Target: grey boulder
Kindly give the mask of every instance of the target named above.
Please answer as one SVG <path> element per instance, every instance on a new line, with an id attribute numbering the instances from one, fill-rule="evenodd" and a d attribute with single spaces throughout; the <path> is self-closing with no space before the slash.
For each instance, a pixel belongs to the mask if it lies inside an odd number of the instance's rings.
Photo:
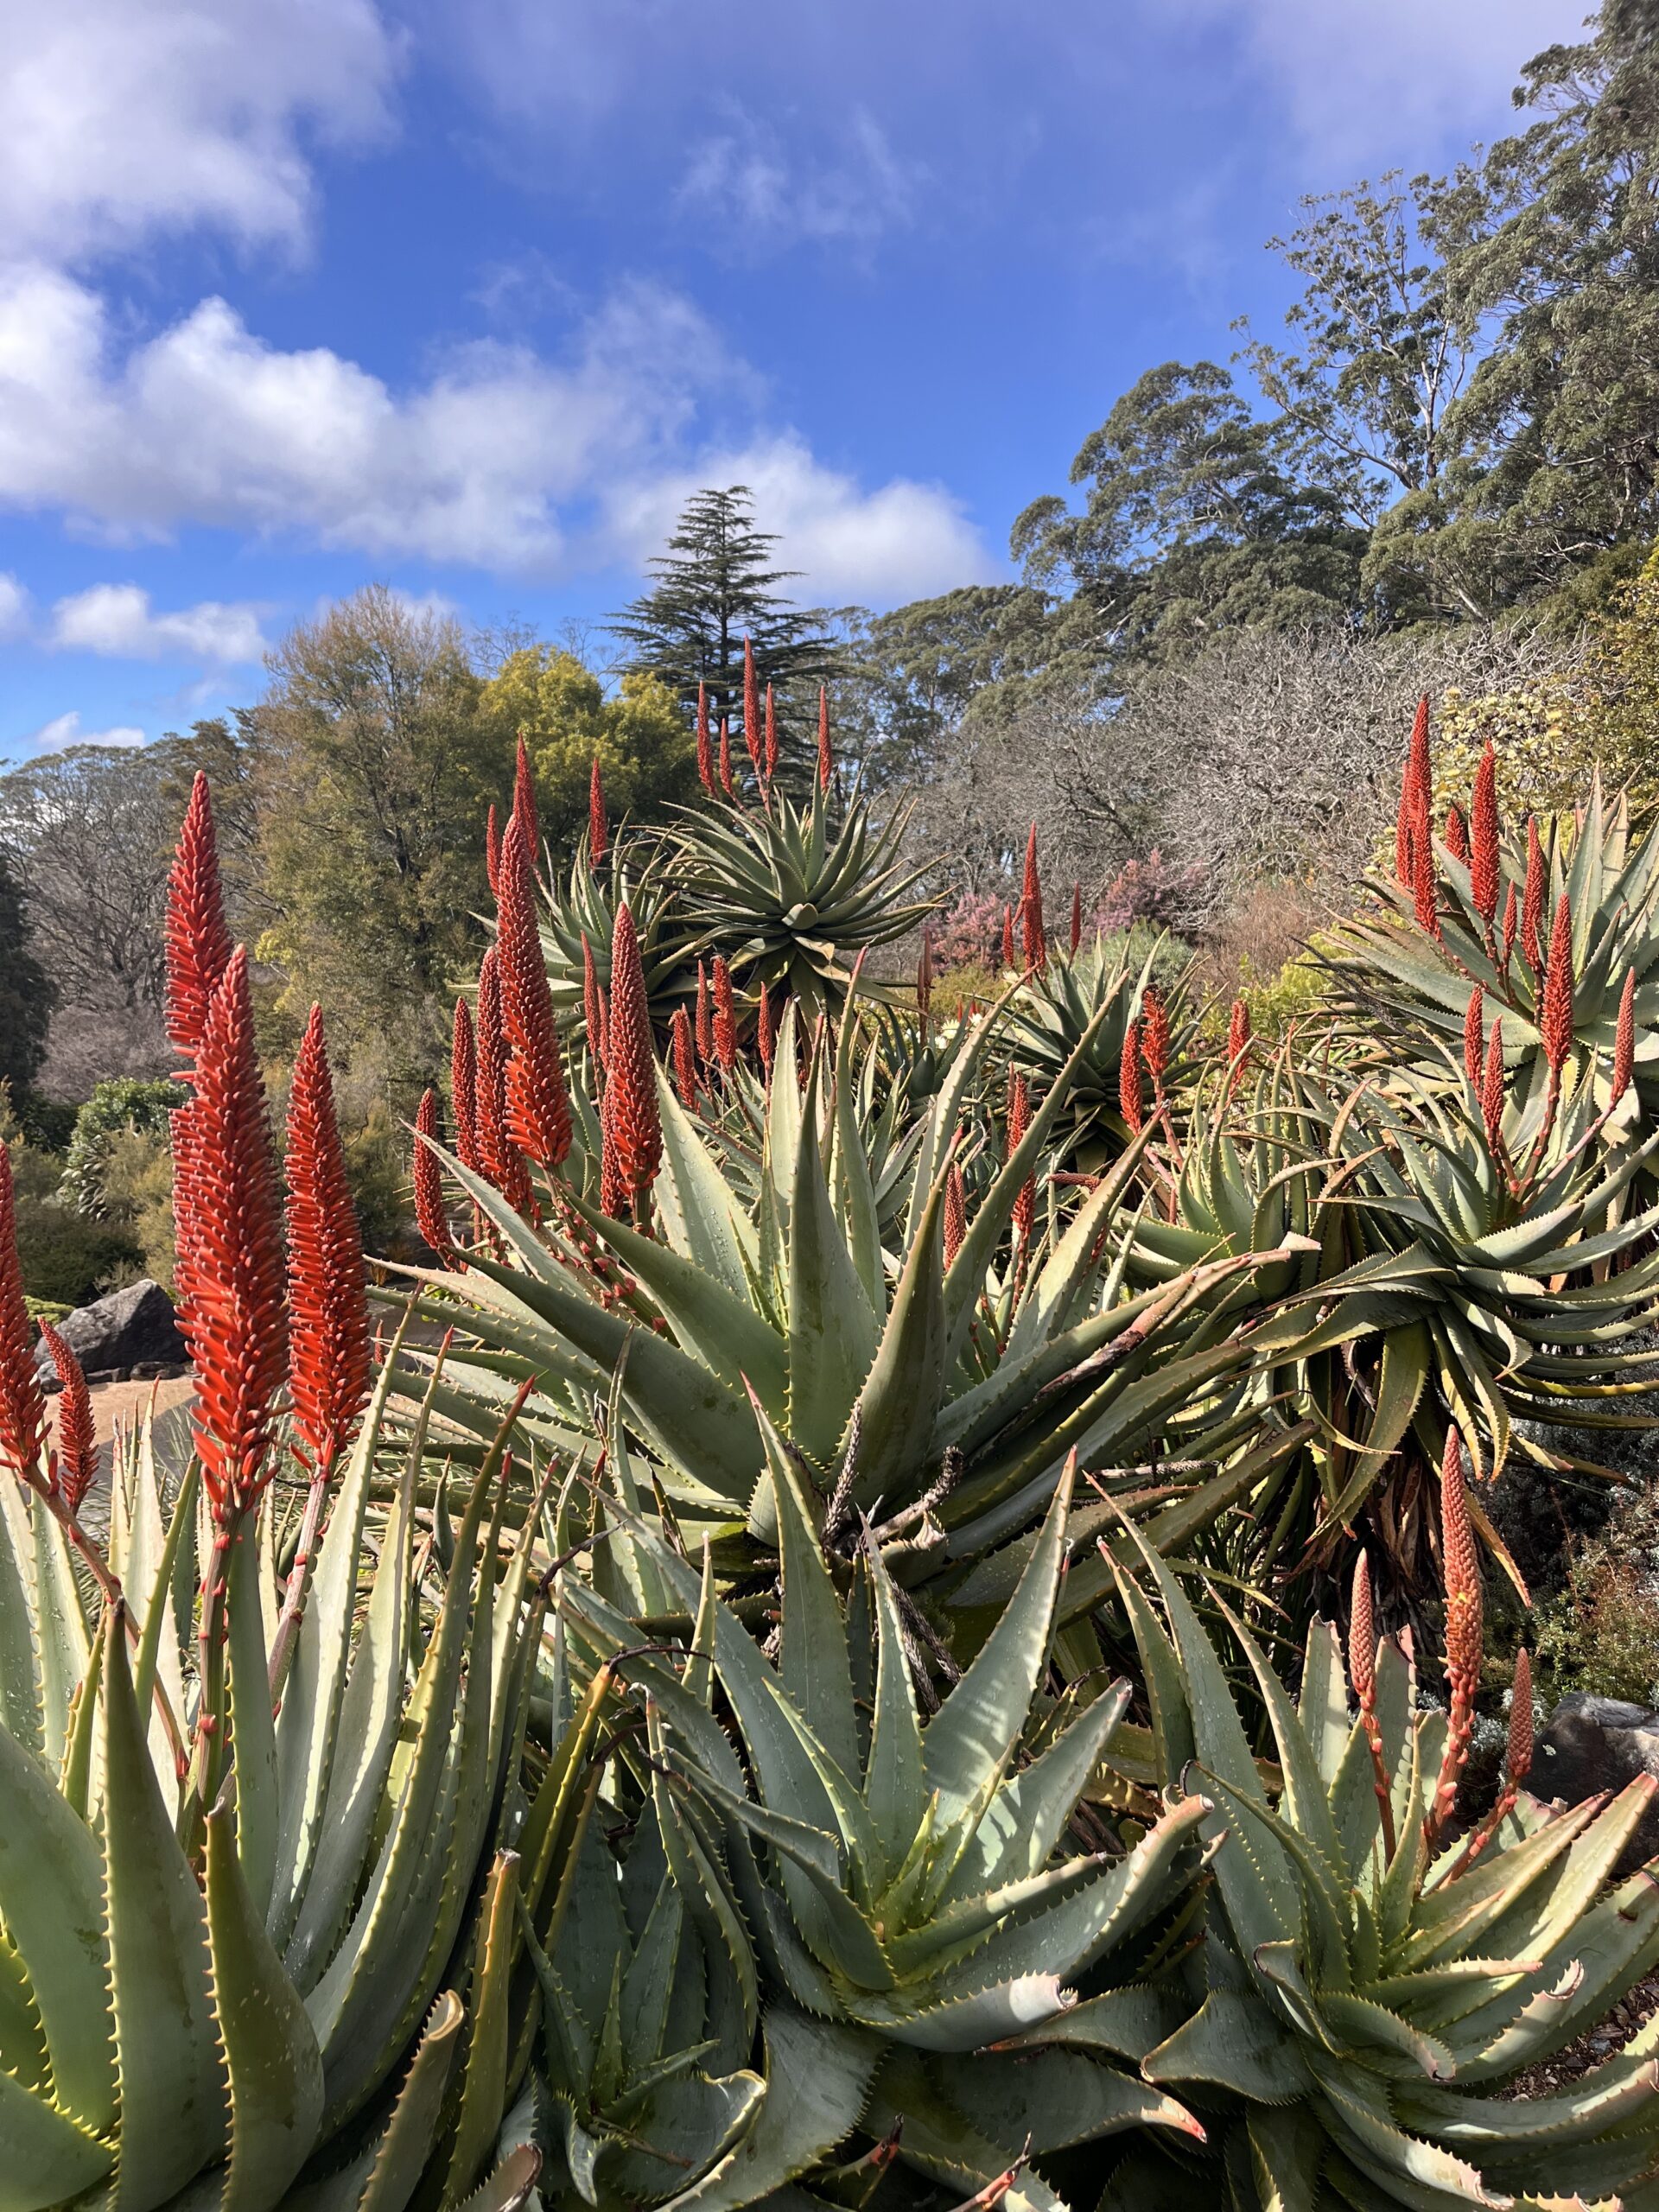
<path id="1" fill-rule="evenodd" d="M 1573 1805 L 1599 1793 L 1617 1791 L 1643 1773 L 1659 1779 L 1659 1712 L 1637 1705 L 1582 1693 L 1569 1693 L 1559 1701 L 1539 1737 L 1528 1786 L 1540 1797 Z M 1618 1877 L 1633 1871 L 1659 1853 L 1659 1796 L 1657 1792 L 1615 1870 Z"/>
<path id="2" fill-rule="evenodd" d="M 56 1326 L 89 1377 L 162 1374 L 185 1368 L 188 1356 L 170 1298 L 160 1284 L 147 1278 L 72 1312 Z M 36 1348 L 36 1367 L 48 1384 L 56 1381 L 56 1372 L 43 1341 Z"/>

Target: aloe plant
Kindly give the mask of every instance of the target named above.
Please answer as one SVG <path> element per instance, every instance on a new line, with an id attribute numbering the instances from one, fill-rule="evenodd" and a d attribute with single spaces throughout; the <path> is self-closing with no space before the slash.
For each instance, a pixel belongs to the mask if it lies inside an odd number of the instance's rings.
<path id="1" fill-rule="evenodd" d="M 1010 1004 L 1007 1046 L 1014 1061 L 1030 1072 L 1034 1090 L 1042 1092 L 1071 1059 L 1086 1032 L 1090 1046 L 1069 1082 L 1065 1119 L 1056 1133 L 1058 1145 L 1085 1167 L 1096 1166 L 1122 1147 L 1165 1092 L 1174 1093 L 1193 1027 L 1185 1007 L 1184 979 L 1179 976 L 1162 995 L 1153 988 L 1154 974 L 1164 952 L 1161 939 L 1137 960 L 1132 944 L 1098 938 L 1068 957 L 1052 956 L 1040 972 L 1032 974 Z M 1160 1006 L 1168 1030 L 1168 1055 L 1149 1081 L 1141 1048 L 1149 1002 Z M 1136 1071 L 1142 1095 L 1125 1103 L 1126 1039 L 1134 1029 L 1126 1063 Z"/>
<path id="2" fill-rule="evenodd" d="M 611 949 L 617 911 L 625 903 L 629 906 L 638 936 L 653 1020 L 664 1032 L 677 999 L 683 995 L 678 937 L 658 842 L 647 834 L 634 830 L 618 834 L 598 862 L 592 860 L 587 836 L 579 843 L 565 878 L 545 889 L 539 922 L 541 945 L 555 1009 L 563 1025 L 583 1022 L 586 969 L 584 939 L 601 988 L 609 994 Z"/>
<path id="3" fill-rule="evenodd" d="M 1659 2025 L 1653 2023 L 1568 2087 L 1516 2101 L 1501 2094 L 1519 2073 L 1574 2041 L 1659 1960 L 1659 1886 L 1649 1869 L 1609 1886 L 1609 1877 L 1656 1792 L 1650 1777 L 1563 1811 L 1524 1794 L 1531 1709 L 1511 1732 L 1511 1786 L 1467 1835 L 1450 1831 L 1480 1637 L 1467 1535 L 1451 1543 L 1452 1605 L 1475 1599 L 1472 1635 L 1455 1654 L 1452 1713 L 1420 1707 L 1408 1645 L 1390 1637 L 1376 1648 L 1362 1592 L 1351 1653 L 1359 1714 L 1352 1718 L 1340 1641 L 1328 1622 L 1313 1629 L 1294 1706 L 1246 1626 L 1217 1601 L 1267 1713 L 1283 1788 L 1266 1792 L 1226 1671 L 1180 1580 L 1143 1549 L 1139 1573 L 1156 1591 L 1162 1622 L 1131 1573 L 1122 1583 L 1142 1656 L 1165 1779 L 1185 1803 L 1205 1800 L 1198 1831 L 1217 1847 L 1199 2010 L 1142 2057 L 1143 2076 L 1191 2100 L 1209 2120 L 1234 2203 L 1251 2212 L 1306 2212 L 1335 2202 L 1359 2208 L 1638 2203 L 1659 2153 Z M 1189 2165 L 1185 2178 L 1137 2155 L 1106 2190 L 1108 2212 L 1156 2202 L 1211 2202 L 1221 2178 Z"/>

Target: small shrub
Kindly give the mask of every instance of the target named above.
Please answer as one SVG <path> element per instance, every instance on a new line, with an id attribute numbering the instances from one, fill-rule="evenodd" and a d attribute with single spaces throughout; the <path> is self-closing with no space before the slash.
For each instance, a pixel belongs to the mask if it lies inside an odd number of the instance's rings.
<path id="1" fill-rule="evenodd" d="M 988 1007 L 1004 987 L 1004 979 L 982 962 L 969 961 L 950 968 L 935 977 L 931 1004 L 936 1019 L 949 1020 L 957 1018 L 972 1004 Z"/>
<path id="2" fill-rule="evenodd" d="M 174 1287 L 175 1255 L 172 1200 L 172 1160 L 168 1136 L 134 1128 L 119 1132 L 110 1141 L 103 1160 L 102 1183 L 105 1217 L 111 1224 L 126 1232 L 141 1254 L 143 1273 L 171 1291 Z"/>
<path id="3" fill-rule="evenodd" d="M 106 1171 L 113 1147 L 121 1136 L 130 1132 L 159 1141 L 165 1151 L 171 1112 L 184 1103 L 186 1094 L 179 1085 L 168 1080 L 150 1081 L 124 1077 L 100 1082 L 77 1114 L 68 1144 L 61 1185 L 65 1199 L 93 1218 L 119 1217 L 106 1186 Z"/>
<path id="4" fill-rule="evenodd" d="M 143 1255 L 130 1236 L 110 1225 L 92 1221 L 58 1198 L 56 1163 L 24 1145 L 13 1147 L 12 1160 L 16 1187 L 16 1239 L 25 1296 L 71 1307 L 89 1302 L 123 1270 L 139 1268 Z"/>

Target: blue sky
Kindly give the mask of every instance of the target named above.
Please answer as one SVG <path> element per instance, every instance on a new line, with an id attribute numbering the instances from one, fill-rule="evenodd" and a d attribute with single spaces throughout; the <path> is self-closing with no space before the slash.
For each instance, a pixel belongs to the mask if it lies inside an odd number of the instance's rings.
<path id="1" fill-rule="evenodd" d="M 468 624 L 592 622 L 622 602 L 690 489 L 743 480 L 810 599 L 880 606 L 1007 572 L 1007 530 L 1143 368 L 1169 358 L 1225 357 L 1234 315 L 1276 323 L 1287 287 L 1262 240 L 1294 220 L 1297 198 L 1395 166 L 1436 168 L 1506 127 L 1516 65 L 1576 29 L 1583 0 L 57 0 L 0 2 L 0 760 L 78 738 L 135 743 L 257 695 L 262 651 L 295 619 L 372 578 L 451 606 Z"/>

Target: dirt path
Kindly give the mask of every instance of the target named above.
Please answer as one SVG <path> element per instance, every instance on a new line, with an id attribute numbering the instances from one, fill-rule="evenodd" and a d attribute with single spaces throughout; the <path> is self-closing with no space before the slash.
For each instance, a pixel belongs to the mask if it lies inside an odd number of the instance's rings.
<path id="1" fill-rule="evenodd" d="M 91 1392 L 99 1446 L 109 1444 L 118 1422 L 130 1427 L 149 1402 L 153 1391 L 155 1395 L 158 1413 L 188 1400 L 194 1387 L 191 1377 L 182 1376 L 159 1381 L 130 1381 L 94 1386 Z M 54 1431 L 60 1397 L 55 1395 L 48 1402 Z"/>

